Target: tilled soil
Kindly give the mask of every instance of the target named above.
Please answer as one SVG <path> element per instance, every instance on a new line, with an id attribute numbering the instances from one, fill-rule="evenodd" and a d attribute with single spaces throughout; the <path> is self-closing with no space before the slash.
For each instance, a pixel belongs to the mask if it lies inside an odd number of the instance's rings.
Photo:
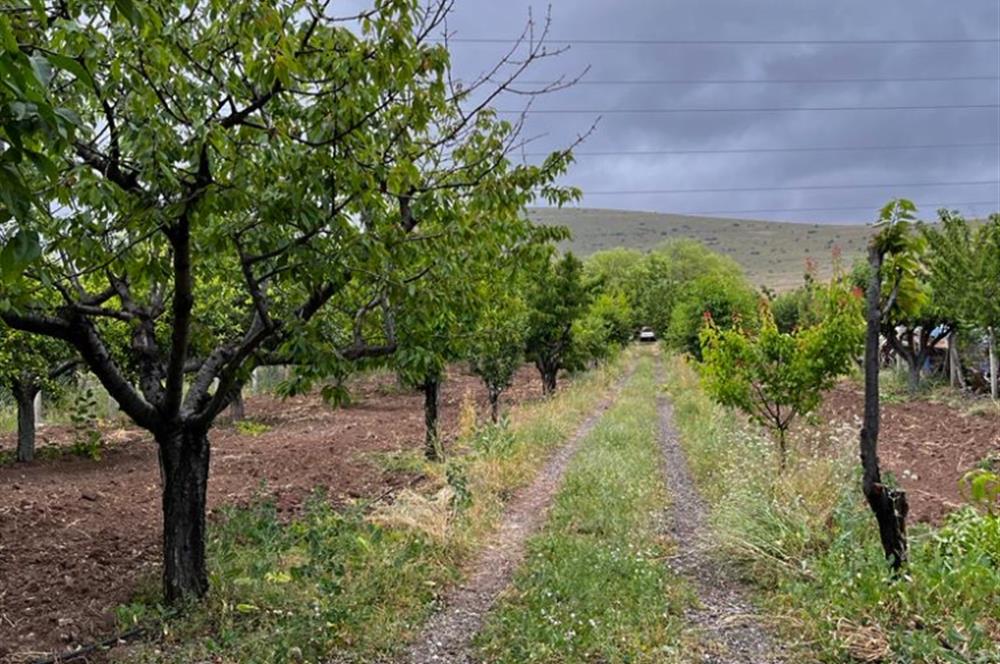
<path id="1" fill-rule="evenodd" d="M 660 397 L 659 406 L 664 473 L 671 502 L 666 516 L 667 532 L 677 546 L 676 552 L 668 561 L 671 570 L 691 581 L 699 599 L 699 606 L 687 610 L 685 617 L 701 634 L 706 649 L 698 655 L 704 664 L 778 664 L 784 661 L 780 648 L 770 637 L 755 617 L 752 605 L 746 600 L 737 581 L 726 574 L 722 566 L 711 556 L 710 529 L 707 520 L 707 508 L 694 484 L 674 426 L 671 406 L 665 397 Z"/>
<path id="2" fill-rule="evenodd" d="M 161 530 L 159 479 L 155 446 L 142 431 L 131 428 L 106 434 L 109 444 L 98 462 L 68 455 L 31 464 L 0 467 L 0 662 L 22 661 L 98 640 L 113 631 L 113 608 L 128 601 L 142 579 L 158 579 Z M 247 417 L 267 426 L 259 435 L 244 435 L 231 425 L 220 425 L 211 433 L 212 453 L 208 500 L 210 515 L 221 506 L 247 503 L 260 496 L 272 496 L 283 513 L 290 516 L 316 488 L 323 488 L 336 504 L 358 497 L 377 495 L 415 479 L 380 467 L 375 455 L 420 448 L 424 439 L 421 395 L 398 389 L 391 377 L 365 379 L 354 386 L 355 404 L 340 410 L 329 409 L 315 394 L 281 400 L 264 395 L 247 399 Z M 444 436 L 456 429 L 463 400 L 475 399 L 479 413 L 486 413 L 486 392 L 474 376 L 453 370 L 442 388 L 441 417 Z M 523 367 L 505 398 L 505 404 L 540 397 L 540 382 L 534 370 Z M 54 427 L 41 433 L 47 444 L 66 444 L 67 431 Z M 0 448 L 13 446 L 12 436 L 0 438 Z"/>
<path id="3" fill-rule="evenodd" d="M 984 460 L 991 458 L 1000 465 L 1000 414 L 996 411 L 967 415 L 956 405 L 921 399 L 898 403 L 883 403 L 879 443 L 879 455 L 883 471 L 891 471 L 901 486 L 907 491 L 910 508 L 910 520 L 938 525 L 948 513 L 966 502 L 961 483 L 962 476 Z M 859 431 L 863 407 L 863 389 L 854 383 L 846 381 L 837 385 L 826 397 L 819 416 L 832 427 L 847 426 Z"/>
<path id="4" fill-rule="evenodd" d="M 499 595 L 510 583 L 514 573 L 524 558 L 527 539 L 543 524 L 571 459 L 614 400 L 612 395 L 604 399 L 595 410 L 578 428 L 571 437 L 547 462 L 530 485 L 520 492 L 511 500 L 501 524 L 489 543 L 470 566 L 464 582 L 449 592 L 442 603 L 443 608 L 430 619 L 403 660 L 412 664 L 442 663 L 447 664 L 469 664 L 476 661 L 470 648 L 471 642 L 482 626 L 484 619 Z M 619 381 L 618 388 L 628 380 L 630 373 Z"/>

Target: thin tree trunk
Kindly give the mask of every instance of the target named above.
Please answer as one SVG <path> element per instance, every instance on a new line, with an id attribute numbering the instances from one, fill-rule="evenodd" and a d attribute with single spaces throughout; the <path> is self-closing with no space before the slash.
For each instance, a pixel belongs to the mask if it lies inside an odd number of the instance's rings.
<path id="1" fill-rule="evenodd" d="M 949 354 L 950 382 L 952 386 L 965 390 L 966 386 L 958 344 L 959 338 L 957 332 L 953 331 L 949 336 Z"/>
<path id="2" fill-rule="evenodd" d="M 488 396 L 490 407 L 491 422 L 496 425 L 499 421 L 500 405 L 500 398 L 502 390 L 495 386 L 488 386 Z"/>
<path id="3" fill-rule="evenodd" d="M 998 393 L 998 385 L 1000 385 L 1000 358 L 998 358 L 997 345 L 997 334 L 995 328 L 991 327 L 988 330 L 988 345 L 990 373 L 990 384 L 991 396 L 993 400 L 1000 399 L 1000 393 Z"/>
<path id="4" fill-rule="evenodd" d="M 920 358 L 915 354 L 912 358 L 912 360 L 908 360 L 908 389 L 911 394 L 916 394 L 919 390 L 921 381 Z"/>
<path id="5" fill-rule="evenodd" d="M 863 468 L 863 492 L 879 526 L 881 544 L 887 559 L 895 570 L 899 569 L 907 560 L 907 545 L 905 523 L 908 510 L 908 505 L 905 492 L 891 489 L 882 484 L 877 451 L 880 422 L 879 383 L 879 342 L 881 319 L 881 275 L 882 255 L 876 246 L 869 248 L 869 259 L 872 274 L 867 291 L 867 317 L 865 352 L 865 394 L 863 427 L 860 433 L 860 455 Z"/>
<path id="6" fill-rule="evenodd" d="M 426 379 L 422 386 L 424 397 L 425 429 L 425 455 L 428 460 L 435 461 L 440 460 L 437 429 L 439 392 L 440 392 L 440 380 L 436 377 Z"/>
<path id="7" fill-rule="evenodd" d="M 536 367 L 541 375 L 543 395 L 550 396 L 555 393 L 557 386 L 558 364 L 553 361 L 537 361 Z"/>
<path id="8" fill-rule="evenodd" d="M 779 471 L 784 472 L 787 466 L 787 449 L 786 430 L 780 427 L 778 430 L 779 456 Z"/>
<path id="9" fill-rule="evenodd" d="M 158 437 L 162 483 L 164 575 L 164 596 L 168 604 L 174 604 L 187 598 L 199 598 L 207 592 L 208 581 L 205 563 L 205 517 L 210 448 L 206 430 L 179 428 Z"/>
<path id="10" fill-rule="evenodd" d="M 30 381 L 17 380 L 13 384 L 11 388 L 17 404 L 17 431 L 18 437 L 16 457 L 17 462 L 29 462 L 33 460 L 34 456 L 36 437 L 36 414 L 35 399 L 40 390 L 36 384 Z"/>

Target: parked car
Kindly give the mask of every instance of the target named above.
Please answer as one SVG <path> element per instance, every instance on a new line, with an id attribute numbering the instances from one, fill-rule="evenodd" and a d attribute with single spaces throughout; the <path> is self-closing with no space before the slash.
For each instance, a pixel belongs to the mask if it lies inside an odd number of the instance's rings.
<path id="1" fill-rule="evenodd" d="M 656 336 L 653 330 L 649 327 L 643 327 L 640 331 L 638 337 L 640 342 L 656 342 Z"/>

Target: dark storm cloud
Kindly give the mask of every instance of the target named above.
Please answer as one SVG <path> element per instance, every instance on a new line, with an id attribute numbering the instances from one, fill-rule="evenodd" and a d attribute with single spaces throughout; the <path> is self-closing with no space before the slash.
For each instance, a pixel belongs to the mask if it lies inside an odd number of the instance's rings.
<path id="1" fill-rule="evenodd" d="M 557 59 L 543 62 L 525 78 L 545 80 L 590 69 L 580 86 L 534 101 L 535 109 L 623 109 L 953 105 L 1000 103 L 1000 44 L 860 45 L 575 45 Z M 1000 4 L 995 0 L 870 2 L 865 0 L 758 0 L 686 0 L 682 2 L 569 0 L 552 4 L 552 39 L 783 40 L 1000 38 Z M 607 114 L 579 152 L 658 150 L 993 143 L 1000 141 L 1000 110 L 994 109 L 755 113 Z M 796 187 L 846 184 L 919 183 L 996 180 L 1000 177 L 1000 149 L 995 147 L 928 150 L 649 156 L 582 156 L 566 180 L 591 191 L 740 187 Z M 589 195 L 584 206 L 690 212 L 776 208 L 862 206 L 873 210 L 896 194 L 931 204 L 992 201 L 993 205 L 959 206 L 970 215 L 1000 209 L 1000 185 L 991 185 L 657 195 Z M 455 38 L 513 38 L 522 30 L 531 3 L 524 1 L 458 0 L 448 28 Z M 590 85 L 586 81 L 779 79 L 906 78 L 935 76 L 991 76 L 988 81 L 642 85 Z M 590 127 L 597 114 L 537 115 L 530 116 L 525 135 L 544 135 L 530 150 L 556 149 Z M 469 79 L 487 68 L 502 52 L 503 45 L 452 43 L 455 74 Z M 868 209 L 797 214 L 769 213 L 746 215 L 765 218 L 835 220 L 871 218 Z M 509 96 L 496 104 L 502 108 L 519 109 L 524 99 Z M 545 5 L 534 5 L 536 22 L 544 17 Z"/>

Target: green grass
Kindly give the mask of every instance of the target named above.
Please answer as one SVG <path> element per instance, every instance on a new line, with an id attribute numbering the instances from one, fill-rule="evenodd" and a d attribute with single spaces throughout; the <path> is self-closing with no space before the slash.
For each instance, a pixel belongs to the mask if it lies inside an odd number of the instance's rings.
<path id="1" fill-rule="evenodd" d="M 123 661 L 245 663 L 340 661 L 370 662 L 395 655 L 414 636 L 443 590 L 458 579 L 460 568 L 497 523 L 507 499 L 536 472 L 546 455 L 569 436 L 631 360 L 626 356 L 619 362 L 581 376 L 553 399 L 514 408 L 508 428 L 486 428 L 473 434 L 445 464 L 408 461 L 428 478 L 417 491 L 402 491 L 392 504 L 369 505 L 361 502 L 351 509 L 336 511 L 320 495 L 291 523 L 281 523 L 271 502 L 262 499 L 249 509 L 228 509 L 210 524 L 208 550 L 211 590 L 205 602 L 171 618 L 160 604 L 156 581 L 150 578 L 131 603 L 118 609 L 119 629 L 142 623 L 161 635 L 157 642 L 141 643 L 122 652 Z"/>
<path id="2" fill-rule="evenodd" d="M 486 662 L 664 662 L 673 660 L 679 653 L 683 628 L 682 609 L 692 599 L 683 585 L 670 574 L 664 560 L 669 547 L 658 530 L 666 499 L 661 473 L 655 386 L 650 357 L 646 355 L 616 405 L 601 420 L 572 462 L 543 531 L 529 540 L 527 557 L 508 594 L 495 611 L 476 641 Z"/>
<path id="3" fill-rule="evenodd" d="M 861 222 L 849 225 L 755 221 L 630 211 L 577 208 L 550 209 L 536 208 L 529 211 L 531 218 L 542 223 L 564 225 L 571 229 L 573 238 L 562 246 L 582 256 L 601 250 L 622 246 L 646 250 L 667 239 L 686 238 L 698 240 L 713 250 L 730 256 L 742 266 L 753 284 L 783 290 L 801 285 L 807 259 L 814 259 L 821 277 L 826 278 L 832 274 L 832 253 L 835 247 L 842 251 L 844 265 L 848 267 L 855 258 L 863 256 L 870 228 Z"/>
<path id="4" fill-rule="evenodd" d="M 846 429 L 826 444 L 800 450 L 788 473 L 778 478 L 771 443 L 705 397 L 691 368 L 678 359 L 672 366 L 669 388 L 675 404 L 675 415 L 694 474 L 713 507 L 713 523 L 724 546 L 723 554 L 755 584 L 783 639 L 798 647 L 802 661 L 843 662 L 859 661 L 1000 663 L 1000 518 L 975 512 L 971 507 L 958 511 L 939 529 L 917 526 L 910 528 L 910 563 L 899 579 L 889 573 L 880 548 L 876 525 L 861 496 L 855 451 L 857 431 Z"/>

